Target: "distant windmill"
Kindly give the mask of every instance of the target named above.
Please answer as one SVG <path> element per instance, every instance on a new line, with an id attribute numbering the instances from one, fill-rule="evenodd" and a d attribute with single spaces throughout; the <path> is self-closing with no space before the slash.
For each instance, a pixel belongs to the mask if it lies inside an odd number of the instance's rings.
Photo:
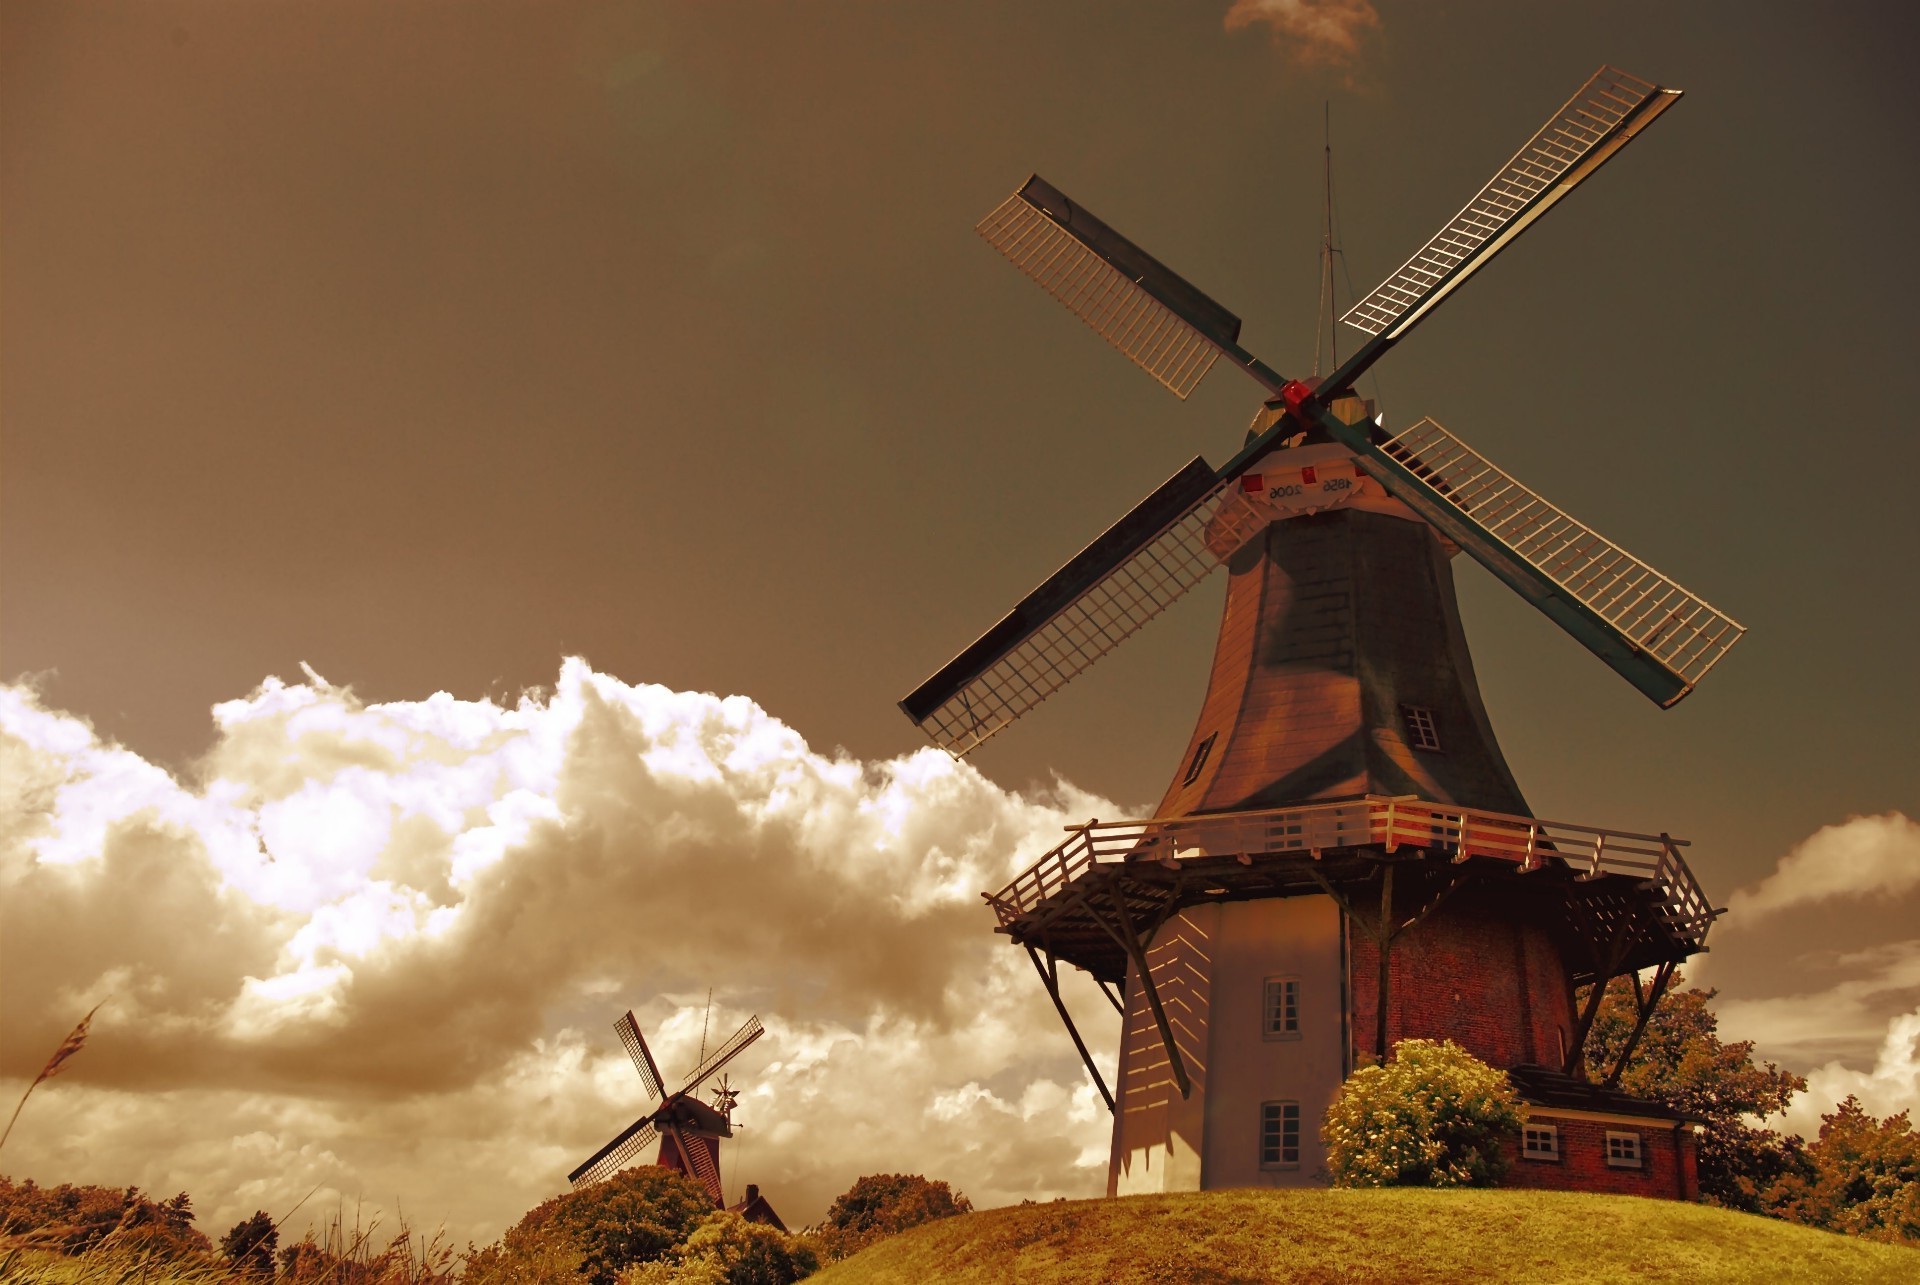
<path id="1" fill-rule="evenodd" d="M 733 1136 L 729 1114 L 737 1096 L 724 1077 L 713 1108 L 695 1097 L 699 1088 L 765 1032 L 758 1016 L 750 1017 L 734 1035 L 703 1061 L 681 1088 L 663 1098 L 664 1082 L 631 1010 L 615 1026 L 655 1106 L 568 1175 L 575 1189 L 600 1181 L 627 1167 L 653 1142 L 660 1141 L 656 1164 L 693 1176 L 704 1185 L 718 1207 L 725 1202 L 719 1165 L 719 1141 Z"/>

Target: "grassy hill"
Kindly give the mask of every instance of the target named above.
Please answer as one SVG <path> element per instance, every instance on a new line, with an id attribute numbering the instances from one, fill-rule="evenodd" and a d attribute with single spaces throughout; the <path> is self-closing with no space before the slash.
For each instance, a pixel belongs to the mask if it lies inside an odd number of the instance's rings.
<path id="1" fill-rule="evenodd" d="M 1017 1206 L 979 1212 L 929 1224 L 885 1240 L 809 1279 L 822 1285 L 920 1285 L 933 1281 L 1007 1285 L 1225 1285 L 1243 1282 L 1614 1282 L 1920 1282 L 1920 1249 L 1872 1243 L 1721 1209 L 1629 1197 L 1492 1190 L 1402 1190 L 1229 1191 Z"/>

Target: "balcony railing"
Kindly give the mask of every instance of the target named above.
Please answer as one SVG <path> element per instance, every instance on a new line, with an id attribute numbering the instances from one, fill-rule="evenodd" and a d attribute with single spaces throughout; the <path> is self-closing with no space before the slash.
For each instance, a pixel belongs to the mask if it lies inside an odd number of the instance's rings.
<path id="1" fill-rule="evenodd" d="M 1372 846 L 1390 852 L 1406 846 L 1453 853 L 1456 862 L 1478 857 L 1509 861 L 1525 872 L 1556 861 L 1590 879 L 1611 873 L 1648 881 L 1657 892 L 1663 919 L 1674 934 L 1697 949 L 1702 943 L 1715 912 L 1678 851 L 1686 842 L 1663 835 L 1648 835 L 1433 804 L 1413 799 L 1370 796 L 1357 800 L 1269 810 L 1118 822 L 1093 821 L 1069 828 L 1069 837 L 998 892 L 983 894 L 1004 926 L 1041 907 L 1087 872 L 1101 866 L 1153 860 L 1175 869 L 1184 861 L 1218 857 L 1317 856 L 1332 851 Z"/>

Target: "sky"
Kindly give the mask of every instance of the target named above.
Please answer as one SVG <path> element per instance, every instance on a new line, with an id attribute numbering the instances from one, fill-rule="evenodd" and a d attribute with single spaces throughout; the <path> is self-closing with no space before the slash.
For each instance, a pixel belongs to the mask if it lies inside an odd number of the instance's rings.
<path id="1" fill-rule="evenodd" d="M 1343 270 L 1363 293 L 1425 240 L 1600 63 L 1686 90 L 1682 103 L 1439 310 L 1362 385 L 1394 425 L 1432 415 L 1535 488 L 1741 620 L 1752 632 L 1681 706 L 1661 712 L 1474 565 L 1455 570 L 1477 673 L 1508 759 L 1539 816 L 1677 836 L 1723 917 L 1689 977 L 1718 988 L 1723 1029 L 1813 1080 L 1790 1123 L 1805 1130 L 1848 1091 L 1881 1113 L 1920 1106 L 1920 669 L 1913 323 L 1920 154 L 1903 63 L 1920 21 L 1907 5 L 1236 2 L 1146 5 L 21 3 L 0 7 L 0 1098 L 22 1089 L 79 1016 L 104 999 L 87 1048 L 33 1096 L 0 1160 L 11 1176 L 190 1190 L 208 1230 L 313 1196 L 490 1239 L 646 1105 L 610 1025 L 632 1007 L 673 1077 L 696 1062 L 709 988 L 717 1031 L 758 1013 L 770 1033 L 735 1064 L 745 1126 L 723 1163 L 804 1223 L 863 1172 L 927 1172 L 988 1205 L 1103 1188 L 1107 1121 L 1028 964 L 994 934 L 978 897 L 1048 849 L 1068 822 L 1142 814 L 1174 771 L 1202 696 L 1223 585 L 1211 584 L 963 764 L 929 747 L 893 704 L 1188 458 L 1231 456 L 1261 393 L 1225 370 L 1179 403 L 1005 265 L 971 226 L 1037 171 L 1244 318 L 1243 344 L 1290 376 L 1313 364 L 1325 121 Z M 1116 1047 L 1096 994 L 1069 992 L 1102 1058 Z"/>

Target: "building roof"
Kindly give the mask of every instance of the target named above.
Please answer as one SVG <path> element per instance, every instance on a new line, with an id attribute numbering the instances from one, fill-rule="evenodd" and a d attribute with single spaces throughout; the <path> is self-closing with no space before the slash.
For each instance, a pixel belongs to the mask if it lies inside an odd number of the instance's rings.
<path id="1" fill-rule="evenodd" d="M 1703 1117 L 1676 1109 L 1666 1104 L 1577 1078 L 1539 1065 L 1524 1064 L 1509 1069 L 1508 1076 L 1520 1098 L 1530 1105 L 1551 1109 L 1577 1110 L 1671 1121 L 1700 1121 Z"/>
<path id="2" fill-rule="evenodd" d="M 729 1207 L 727 1211 L 741 1215 L 747 1221 L 771 1226 L 784 1233 L 789 1230 L 772 1206 L 761 1193 L 757 1184 L 747 1184 L 745 1199 Z"/>

